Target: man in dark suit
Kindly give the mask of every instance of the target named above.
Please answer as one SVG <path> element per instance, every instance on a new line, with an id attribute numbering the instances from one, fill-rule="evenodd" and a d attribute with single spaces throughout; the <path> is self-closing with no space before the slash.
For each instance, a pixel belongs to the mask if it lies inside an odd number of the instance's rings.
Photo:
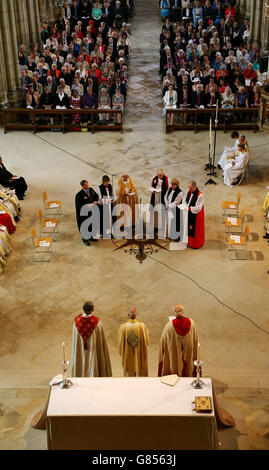
<path id="1" fill-rule="evenodd" d="M 117 89 L 120 89 L 120 93 L 124 96 L 124 100 L 126 100 L 126 97 L 127 93 L 125 84 L 122 82 L 119 76 L 118 77 L 117 75 L 116 80 L 112 85 L 110 91 L 110 95 L 111 97 L 115 94 Z"/>
<path id="2" fill-rule="evenodd" d="M 112 26 L 113 20 L 113 7 L 106 1 L 105 1 L 102 8 L 103 18 L 104 21 L 107 27 L 108 25 L 108 27 Z"/>
<path id="3" fill-rule="evenodd" d="M 192 107 L 198 109 L 202 107 L 204 108 L 205 106 L 205 94 L 203 91 L 203 85 L 199 83 L 198 83 L 196 87 L 196 92 L 195 90 L 192 94 Z M 204 123 L 204 116 L 202 115 L 198 115 L 197 117 L 197 121 L 201 123 Z"/>
<path id="4" fill-rule="evenodd" d="M 76 216 L 78 228 L 80 232 L 84 245 L 90 246 L 90 241 L 95 242 L 99 241 L 94 238 L 94 235 L 99 231 L 100 219 L 99 208 L 93 206 L 96 206 L 99 199 L 98 194 L 91 188 L 90 188 L 87 180 L 82 180 L 80 184 L 81 184 L 82 189 L 76 194 L 75 198 Z M 96 222 L 89 225 L 82 227 L 83 222 L 87 220 L 91 215 L 94 220 L 96 216 L 98 216 L 99 221 L 95 220 L 93 221 Z M 87 211 L 85 211 L 86 215 L 81 215 L 81 209 L 86 205 L 88 205 Z"/>
<path id="5" fill-rule="evenodd" d="M 205 96 L 205 105 L 207 108 L 211 108 L 216 107 L 218 101 L 220 108 L 220 103 L 221 103 L 220 99 L 220 95 L 216 90 L 214 86 L 210 86 L 209 91 Z"/>
<path id="6" fill-rule="evenodd" d="M 181 14 L 182 18 L 184 21 L 184 28 L 186 29 L 190 22 L 192 21 L 193 17 L 192 9 L 190 5 L 190 3 L 188 3 L 185 8 L 182 8 L 182 12 Z"/>
<path id="7" fill-rule="evenodd" d="M 73 32 L 75 26 L 77 23 L 79 19 L 79 2 L 75 0 L 74 0 L 70 8 L 70 12 L 71 14 L 70 18 L 71 28 Z"/>
<path id="8" fill-rule="evenodd" d="M 23 177 L 20 177 L 16 175 L 14 175 L 6 169 L 2 161 L 2 157 L 0 157 L 0 184 L 5 187 L 10 187 L 8 188 L 14 189 L 17 196 L 20 200 L 24 199 L 24 195 L 27 189 L 27 185 Z"/>
<path id="9" fill-rule="evenodd" d="M 83 0 L 79 8 L 79 18 L 81 19 L 82 23 L 82 25 L 83 35 L 86 36 L 86 31 L 87 25 L 88 25 L 91 18 L 92 3 L 91 2 L 87 0 Z"/>
<path id="10" fill-rule="evenodd" d="M 196 87 L 196 92 L 195 90 L 192 94 L 192 104 L 194 108 L 200 108 L 201 106 L 205 107 L 205 93 L 203 92 L 203 88 L 202 84 L 198 83 L 198 84 Z"/>

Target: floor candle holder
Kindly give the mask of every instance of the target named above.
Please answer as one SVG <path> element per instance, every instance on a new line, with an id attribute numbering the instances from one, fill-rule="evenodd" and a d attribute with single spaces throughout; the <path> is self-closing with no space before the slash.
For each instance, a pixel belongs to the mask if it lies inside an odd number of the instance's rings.
<path id="1" fill-rule="evenodd" d="M 194 360 L 194 364 L 196 367 L 196 376 L 195 380 L 191 383 L 191 386 L 196 389 L 202 389 L 205 385 L 205 383 L 201 380 L 201 376 L 202 370 L 203 361 Z"/>
<path id="2" fill-rule="evenodd" d="M 59 387 L 62 389 L 68 389 L 72 387 L 73 385 L 72 381 L 71 380 L 67 378 L 67 374 L 69 363 L 69 361 L 61 361 L 60 364 L 62 366 L 63 370 L 63 380 L 59 383 Z"/>

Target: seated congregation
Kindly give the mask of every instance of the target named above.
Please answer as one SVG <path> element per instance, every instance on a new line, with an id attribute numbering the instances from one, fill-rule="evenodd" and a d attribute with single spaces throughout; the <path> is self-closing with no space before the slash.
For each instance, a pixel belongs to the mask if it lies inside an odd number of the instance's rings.
<path id="1" fill-rule="evenodd" d="M 225 113 L 225 118 L 230 122 L 234 120 L 241 122 L 252 118 L 252 114 L 243 113 L 241 108 L 257 108 L 260 102 L 259 85 L 263 80 L 263 73 L 267 71 L 268 58 L 264 57 L 260 48 L 255 40 L 251 45 L 249 38 L 250 24 L 248 18 L 241 24 L 237 14 L 236 1 L 230 2 L 208 0 L 204 1 L 177 1 L 177 6 L 171 3 L 170 7 L 165 10 L 166 14 L 161 13 L 164 23 L 160 37 L 160 71 L 162 83 L 162 94 L 164 107 L 163 114 L 168 114 L 168 109 L 215 109 L 218 102 L 218 108 L 237 109 L 237 113 Z M 185 124 L 187 119 L 194 119 L 183 112 L 180 120 Z M 202 114 L 198 117 L 200 122 L 208 122 L 207 116 Z M 171 125 L 174 121 L 174 114 L 170 113 L 168 117 Z M 161 3 L 161 12 L 163 12 L 163 3 L 170 3 L 165 0 Z"/>

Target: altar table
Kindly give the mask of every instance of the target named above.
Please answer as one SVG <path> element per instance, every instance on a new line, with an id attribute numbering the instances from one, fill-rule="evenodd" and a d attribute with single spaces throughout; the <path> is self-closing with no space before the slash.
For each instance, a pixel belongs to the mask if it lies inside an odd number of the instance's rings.
<path id="1" fill-rule="evenodd" d="M 139 450 L 218 449 L 218 439 L 215 413 L 205 414 L 193 412 L 193 403 L 195 396 L 210 396 L 213 404 L 212 389 L 212 383 L 210 378 L 202 378 L 206 385 L 202 390 L 196 390 L 191 387 L 192 378 L 180 378 L 174 387 L 161 383 L 160 378 L 120 378 L 71 378 L 73 385 L 70 389 L 61 389 L 56 385 L 52 386 L 47 415 L 47 427 L 48 449 L 55 450 Z"/>

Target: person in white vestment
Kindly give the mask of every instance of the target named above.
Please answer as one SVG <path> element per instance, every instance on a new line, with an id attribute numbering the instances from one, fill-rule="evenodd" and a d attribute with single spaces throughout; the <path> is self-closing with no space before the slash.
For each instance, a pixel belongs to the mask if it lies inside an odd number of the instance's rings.
<path id="1" fill-rule="evenodd" d="M 239 144 L 244 144 L 248 152 L 249 150 L 248 142 L 246 141 L 246 137 L 243 135 L 239 135 L 237 139 L 237 136 L 232 137 L 235 139 L 235 145 L 232 147 L 225 147 L 224 151 L 218 163 L 218 167 L 222 169 L 224 172 L 224 170 L 226 163 L 234 157 L 236 158 L 239 154 L 238 147 Z M 237 135 L 239 134 L 235 131 Z"/>
<path id="2" fill-rule="evenodd" d="M 237 183 L 237 179 L 241 176 L 245 169 L 249 161 L 249 155 L 247 150 L 244 144 L 239 144 L 238 148 L 240 153 L 239 154 L 236 158 L 231 160 L 226 163 L 224 170 L 224 184 L 230 187 Z"/>
<path id="3" fill-rule="evenodd" d="M 223 152 L 218 162 L 218 168 L 224 170 L 227 160 L 227 156 L 232 155 L 235 153 L 240 142 L 239 139 L 239 134 L 237 131 L 233 131 L 231 135 L 231 138 L 235 140 L 235 143 L 233 147 L 225 147 Z"/>
<path id="4" fill-rule="evenodd" d="M 176 177 L 171 180 L 171 186 L 168 190 L 164 198 L 165 202 L 165 206 L 167 211 L 167 237 L 172 239 L 175 241 L 179 241 L 180 237 L 179 235 L 175 238 L 175 233 L 179 234 L 180 229 L 180 209 L 177 207 L 182 203 L 183 197 L 183 192 L 179 186 L 179 181 Z"/>
<path id="5" fill-rule="evenodd" d="M 72 350 L 70 376 L 75 377 L 111 377 L 112 375 L 111 365 L 109 353 L 105 336 L 102 322 L 93 314 L 94 310 L 94 306 L 92 302 L 89 301 L 84 303 L 83 308 L 84 313 L 77 316 L 74 321 L 72 339 Z"/>

